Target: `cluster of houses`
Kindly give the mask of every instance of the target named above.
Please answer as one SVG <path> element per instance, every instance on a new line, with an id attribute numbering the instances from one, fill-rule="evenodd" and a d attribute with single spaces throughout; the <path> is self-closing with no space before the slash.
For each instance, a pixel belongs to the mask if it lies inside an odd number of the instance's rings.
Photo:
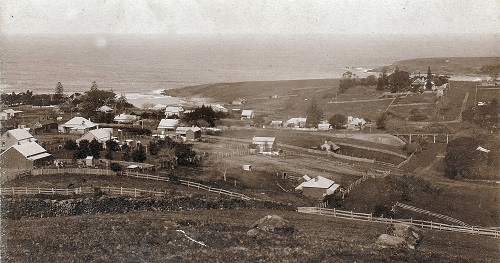
<path id="1" fill-rule="evenodd" d="M 270 122 L 270 126 L 275 128 L 284 127 L 299 129 L 306 128 L 307 117 L 294 117 L 285 121 L 279 120 L 273 120 Z M 363 118 L 359 118 L 351 116 L 347 116 L 347 122 L 345 126 L 346 130 L 360 130 L 364 129 L 364 128 L 367 123 Z M 331 124 L 327 121 L 323 121 L 317 125 L 316 129 L 320 131 L 327 131 L 331 129 Z"/>
<path id="2" fill-rule="evenodd" d="M 21 128 L 9 130 L 1 135 L 1 140 L 2 152 L 0 155 L 0 166 L 4 169 L 23 171 L 26 170 L 30 170 L 45 163 L 50 160 L 51 156 L 43 147 L 38 144 L 36 139 L 29 133 L 27 129 L 22 129 Z"/>

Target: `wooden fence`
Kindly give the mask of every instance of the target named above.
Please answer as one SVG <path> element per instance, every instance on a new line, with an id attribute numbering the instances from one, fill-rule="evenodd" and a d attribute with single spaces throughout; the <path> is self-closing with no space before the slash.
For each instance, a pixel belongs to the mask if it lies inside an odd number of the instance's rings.
<path id="1" fill-rule="evenodd" d="M 54 194 L 62 195 L 85 194 L 92 194 L 96 192 L 96 188 L 103 192 L 112 194 L 117 195 L 124 195 L 137 197 L 140 196 L 152 195 L 159 196 L 163 196 L 168 193 L 164 191 L 158 191 L 133 188 L 114 187 L 108 186 L 104 187 L 89 187 L 67 188 L 36 188 L 20 187 L 0 188 L 0 195 L 12 195 L 10 196 L 19 195 L 26 195 L 47 194 L 56 195 Z"/>
<path id="2" fill-rule="evenodd" d="M 185 185 L 186 186 L 191 187 L 210 192 L 237 198 L 245 200 L 252 200 L 252 198 L 240 193 L 233 192 L 219 188 L 212 187 L 208 186 L 198 183 L 190 181 L 180 179 L 179 181 L 181 185 Z M 159 176 L 144 174 L 132 172 L 123 172 L 123 175 L 130 177 L 137 178 L 159 181 L 164 181 L 166 182 L 170 181 L 169 178 Z"/>
<path id="3" fill-rule="evenodd" d="M 394 219 L 390 218 L 374 217 L 373 214 L 361 213 L 350 211 L 346 211 L 334 209 L 330 209 L 315 207 L 298 207 L 298 212 L 305 213 L 322 215 L 327 216 L 331 216 L 344 219 L 366 221 L 386 223 L 402 223 L 416 227 L 423 228 L 446 231 L 448 231 L 486 236 L 500 238 L 500 232 L 499 230 L 481 227 L 472 227 L 451 225 L 427 221 L 408 219 Z"/>
<path id="4" fill-rule="evenodd" d="M 381 178 L 385 177 L 391 173 L 389 172 L 383 172 L 380 174 L 374 174 L 368 175 L 368 173 L 364 175 L 360 178 L 351 184 L 343 191 L 342 195 L 342 199 L 344 199 L 346 194 L 349 194 L 350 190 L 351 192 L 353 188 L 358 185 L 370 178 Z"/>
<path id="5" fill-rule="evenodd" d="M 116 173 L 110 170 L 105 169 L 85 168 L 63 168 L 59 169 L 55 168 L 50 168 L 52 169 L 35 169 L 31 171 L 31 175 L 35 176 L 42 175 L 68 174 L 90 175 L 115 175 Z"/>
<path id="6" fill-rule="evenodd" d="M 455 223 L 462 226 L 471 227 L 471 225 L 469 225 L 464 222 L 454 218 L 444 215 L 439 214 L 426 210 L 412 206 L 397 202 L 396 201 L 395 206 L 395 207 L 399 207 L 408 210 L 418 213 L 429 215 L 440 219 L 446 220 L 450 222 Z"/>

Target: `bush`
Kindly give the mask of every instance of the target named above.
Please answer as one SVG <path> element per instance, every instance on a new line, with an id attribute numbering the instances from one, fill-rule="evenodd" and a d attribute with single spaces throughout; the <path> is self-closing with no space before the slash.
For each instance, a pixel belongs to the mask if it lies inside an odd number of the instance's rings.
<path id="1" fill-rule="evenodd" d="M 67 150 L 76 150 L 78 147 L 77 143 L 73 140 L 69 139 L 71 140 L 67 140 L 64 145 L 64 149 Z"/>
<path id="2" fill-rule="evenodd" d="M 375 209 L 373 215 L 377 217 L 381 217 L 391 218 L 395 216 L 395 214 L 391 209 L 391 208 L 385 205 L 379 205 L 381 204 L 377 205 L 376 204 Z"/>
<path id="3" fill-rule="evenodd" d="M 115 172 L 123 171 L 123 166 L 118 163 L 114 162 L 110 164 L 110 169 Z"/>

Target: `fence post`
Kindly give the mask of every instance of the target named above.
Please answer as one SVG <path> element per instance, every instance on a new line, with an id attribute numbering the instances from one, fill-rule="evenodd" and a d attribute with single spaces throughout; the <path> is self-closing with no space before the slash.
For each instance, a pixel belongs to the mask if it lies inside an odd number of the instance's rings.
<path id="1" fill-rule="evenodd" d="M 353 211 L 351 209 L 350 213 L 351 215 L 351 220 L 353 217 Z"/>
<path id="2" fill-rule="evenodd" d="M 28 188 L 26 186 L 26 196 L 28 193 Z"/>
<path id="3" fill-rule="evenodd" d="M 52 188 L 52 193 L 54 196 L 55 193 L 54 188 Z"/>
<path id="4" fill-rule="evenodd" d="M 134 197 L 137 197 L 137 190 L 138 189 L 134 188 Z"/>
<path id="5" fill-rule="evenodd" d="M 123 187 L 120 187 L 120 195 L 123 195 Z"/>
<path id="6" fill-rule="evenodd" d="M 333 213 L 334 211 L 334 217 L 336 217 L 336 209 L 335 207 Z"/>
<path id="7" fill-rule="evenodd" d="M 38 193 L 40 194 L 41 193 L 40 188 L 39 186 L 38 188 Z"/>

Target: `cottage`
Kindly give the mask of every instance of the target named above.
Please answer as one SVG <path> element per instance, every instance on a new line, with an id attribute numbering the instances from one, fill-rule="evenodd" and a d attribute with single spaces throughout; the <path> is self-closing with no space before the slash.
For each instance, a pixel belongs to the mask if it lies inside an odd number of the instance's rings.
<path id="1" fill-rule="evenodd" d="M 2 142 L 1 149 L 3 150 L 15 145 L 31 142 L 36 142 L 37 140 L 25 129 L 11 129 L 13 130 L 9 130 L 3 134 L 2 133 L 1 140 L 1 144 Z"/>
<path id="2" fill-rule="evenodd" d="M 8 120 L 16 116 L 17 114 L 23 112 L 21 111 L 10 109 L 5 109 L 0 112 L 0 120 Z"/>
<path id="3" fill-rule="evenodd" d="M 33 132 L 35 134 L 43 132 L 49 132 L 53 130 L 57 130 L 58 128 L 58 124 L 55 119 L 51 119 L 47 117 L 44 117 L 38 120 L 34 121 L 33 121 L 27 125 Z"/>
<path id="4" fill-rule="evenodd" d="M 180 136 L 184 141 L 192 141 L 199 140 L 201 137 L 201 128 L 197 127 L 177 127 L 176 132 L 175 130 L 176 135 Z"/>
<path id="5" fill-rule="evenodd" d="M 306 124 L 307 118 L 299 117 L 297 118 L 291 118 L 286 122 L 286 126 L 289 127 L 302 128 L 306 126 Z"/>
<path id="6" fill-rule="evenodd" d="M 78 143 L 83 140 L 86 140 L 91 141 L 95 139 L 96 140 L 100 143 L 102 143 L 104 148 L 106 147 L 106 141 L 111 140 L 112 136 L 113 130 L 112 128 L 99 128 L 101 129 L 97 129 L 89 131 L 83 135 L 83 136 L 76 140 L 77 144 Z"/>
<path id="7" fill-rule="evenodd" d="M 48 161 L 49 161 L 52 155 L 48 153 L 42 146 L 35 142 L 28 142 L 25 143 L 13 145 L 6 150 L 0 154 L 0 162 L 2 165 L 2 169 L 32 170 L 35 166 L 39 166 Z"/>
<path id="8" fill-rule="evenodd" d="M 270 126 L 275 127 L 282 127 L 283 125 L 283 121 L 277 120 L 273 120 L 272 122 L 271 120 Z"/>
<path id="9" fill-rule="evenodd" d="M 130 115 L 123 113 L 116 116 L 115 116 L 113 121 L 117 123 L 121 123 L 124 124 L 128 123 L 129 124 L 135 122 L 137 119 L 138 121 L 138 116 L 134 115 Z"/>
<path id="10" fill-rule="evenodd" d="M 305 195 L 315 198 L 321 199 L 326 195 L 332 194 L 341 186 L 338 184 L 336 184 L 331 180 L 321 176 L 316 177 L 308 180 L 302 183 L 294 189 L 301 191 Z"/>
<path id="11" fill-rule="evenodd" d="M 321 149 L 326 151 L 329 152 L 337 152 L 340 148 L 339 146 L 332 142 L 333 141 L 327 140 L 329 141 L 325 141 L 324 144 L 321 145 Z"/>
<path id="12" fill-rule="evenodd" d="M 359 118 L 351 116 L 348 116 L 347 125 L 347 129 L 350 130 L 359 130 L 363 129 L 366 122 L 363 118 Z"/>
<path id="13" fill-rule="evenodd" d="M 59 125 L 58 130 L 63 133 L 65 133 L 84 134 L 90 130 L 98 128 L 98 124 L 94 123 L 91 121 L 82 117 L 75 117 L 63 124 Z"/>
<path id="14" fill-rule="evenodd" d="M 241 117 L 241 119 L 253 119 L 254 117 L 254 111 L 252 110 L 242 110 Z"/>
<path id="15" fill-rule="evenodd" d="M 183 107 L 179 106 L 167 106 L 165 109 L 165 114 L 166 118 L 173 116 L 182 117 L 185 111 Z"/>
<path id="16" fill-rule="evenodd" d="M 318 126 L 318 130 L 322 131 L 326 131 L 330 130 L 330 126 L 332 126 L 327 122 L 323 122 L 325 123 L 319 123 Z"/>
<path id="17" fill-rule="evenodd" d="M 256 148 L 259 153 L 270 152 L 272 152 L 275 148 L 275 137 L 253 137 L 252 142 L 253 146 L 254 144 Z"/>
<path id="18" fill-rule="evenodd" d="M 215 112 L 220 112 L 227 113 L 228 111 L 228 109 L 223 106 L 219 104 L 212 104 L 211 107 Z"/>
<path id="19" fill-rule="evenodd" d="M 176 128 L 176 127 L 179 123 L 179 120 L 175 119 L 162 119 L 159 124 L 157 128 L 157 130 L 162 132 L 163 135 L 166 132 L 174 132 Z"/>
<path id="20" fill-rule="evenodd" d="M 248 164 L 244 164 L 243 166 L 243 170 L 246 171 L 252 171 L 252 165 Z"/>

